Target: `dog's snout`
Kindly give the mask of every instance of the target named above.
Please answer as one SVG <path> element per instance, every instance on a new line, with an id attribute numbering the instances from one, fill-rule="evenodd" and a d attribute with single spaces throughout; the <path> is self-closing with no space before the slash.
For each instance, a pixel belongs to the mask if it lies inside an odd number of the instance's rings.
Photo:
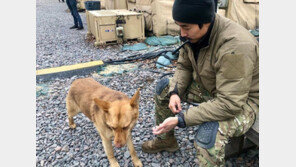
<path id="1" fill-rule="evenodd" d="M 114 145 L 118 148 L 123 147 L 125 145 L 122 140 L 114 140 Z"/>
<path id="2" fill-rule="evenodd" d="M 126 139 L 127 137 L 125 133 L 115 133 L 114 136 L 114 145 L 118 148 L 123 147 L 126 143 Z"/>
<path id="3" fill-rule="evenodd" d="M 119 148 L 123 147 L 123 144 L 119 143 L 115 143 L 115 145 L 118 149 Z"/>

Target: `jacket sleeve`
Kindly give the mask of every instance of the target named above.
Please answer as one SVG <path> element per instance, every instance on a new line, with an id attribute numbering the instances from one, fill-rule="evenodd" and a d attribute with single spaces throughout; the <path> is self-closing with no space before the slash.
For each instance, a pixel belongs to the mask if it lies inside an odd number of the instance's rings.
<path id="1" fill-rule="evenodd" d="M 193 68 L 187 54 L 187 51 L 184 49 L 185 47 L 184 48 L 180 50 L 179 57 L 177 63 L 177 67 L 174 75 L 171 81 L 170 80 L 170 85 L 169 92 L 172 92 L 177 84 L 178 95 L 181 97 L 184 93 L 187 87 L 188 87 L 192 80 L 192 74 Z"/>
<path id="2" fill-rule="evenodd" d="M 243 111 L 243 106 L 246 102 L 251 85 L 252 79 L 252 75 L 256 59 L 255 45 L 247 43 L 243 43 L 230 46 L 222 46 L 217 53 L 215 63 L 214 61 L 214 66 L 216 74 L 216 84 L 217 94 L 213 99 L 203 103 L 196 107 L 192 107 L 187 111 L 184 114 L 185 121 L 187 126 L 191 126 L 200 124 L 204 122 L 213 121 L 220 121 L 225 120 L 229 118 L 233 118 L 237 114 Z"/>

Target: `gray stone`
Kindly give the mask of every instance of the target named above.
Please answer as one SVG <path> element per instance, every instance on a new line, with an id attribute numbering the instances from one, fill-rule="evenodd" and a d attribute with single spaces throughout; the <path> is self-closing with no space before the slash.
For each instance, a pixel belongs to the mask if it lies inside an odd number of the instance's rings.
<path id="1" fill-rule="evenodd" d="M 61 151 L 68 152 L 69 150 L 69 146 L 67 145 L 63 147 Z"/>
<path id="2" fill-rule="evenodd" d="M 88 146 L 84 146 L 84 150 L 88 150 L 90 148 Z"/>
<path id="3" fill-rule="evenodd" d="M 190 167 L 190 165 L 187 161 L 184 165 L 184 167 Z"/>
<path id="4" fill-rule="evenodd" d="M 190 141 L 194 141 L 194 136 L 192 135 L 190 135 L 189 138 Z"/>
<path id="5" fill-rule="evenodd" d="M 54 161 L 54 163 L 53 161 L 51 165 L 54 166 L 58 163 L 58 161 Z"/>
<path id="6" fill-rule="evenodd" d="M 154 167 L 160 167 L 160 164 L 156 163 L 151 163 L 151 166 Z"/>
<path id="7" fill-rule="evenodd" d="M 51 146 L 52 148 L 56 148 L 57 146 L 57 144 L 52 144 Z M 49 131 L 49 130 L 48 129 L 48 131 Z"/>
<path id="8" fill-rule="evenodd" d="M 199 165 L 199 162 L 197 158 L 194 159 L 195 164 Z"/>
<path id="9" fill-rule="evenodd" d="M 42 160 L 40 162 L 41 167 L 45 166 L 44 165 L 44 162 L 46 161 Z"/>
<path id="10" fill-rule="evenodd" d="M 55 148 L 55 151 L 61 151 L 62 147 L 58 146 Z"/>
<path id="11" fill-rule="evenodd" d="M 157 153 L 156 157 L 157 159 L 161 159 L 161 157 L 162 157 L 160 153 Z"/>
<path id="12" fill-rule="evenodd" d="M 73 165 L 75 166 L 79 166 L 79 162 L 76 161 L 76 163 L 75 161 Z"/>
<path id="13" fill-rule="evenodd" d="M 61 155 L 57 155 L 56 157 L 57 159 L 61 159 L 63 157 Z"/>
<path id="14" fill-rule="evenodd" d="M 130 155 L 129 151 L 126 151 L 124 154 L 124 158 L 126 159 L 130 157 Z"/>

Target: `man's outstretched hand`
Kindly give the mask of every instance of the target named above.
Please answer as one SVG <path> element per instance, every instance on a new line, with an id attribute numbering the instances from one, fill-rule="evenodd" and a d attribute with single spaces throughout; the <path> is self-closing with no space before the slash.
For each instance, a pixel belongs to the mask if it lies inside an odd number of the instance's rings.
<path id="1" fill-rule="evenodd" d="M 169 107 L 171 111 L 175 114 L 179 113 L 179 111 L 180 113 L 182 109 L 181 106 L 181 102 L 180 97 L 176 94 L 172 95 L 170 98 Z"/>
<path id="2" fill-rule="evenodd" d="M 153 134 L 156 135 L 169 132 L 172 129 L 178 124 L 178 118 L 176 117 L 170 117 L 166 119 L 165 118 L 164 122 L 159 125 L 160 126 L 153 127 Z"/>

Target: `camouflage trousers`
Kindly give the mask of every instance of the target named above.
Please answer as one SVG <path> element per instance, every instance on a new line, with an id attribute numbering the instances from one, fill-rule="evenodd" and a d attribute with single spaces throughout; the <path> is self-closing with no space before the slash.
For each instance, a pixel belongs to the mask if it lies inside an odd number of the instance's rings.
<path id="1" fill-rule="evenodd" d="M 238 115 L 231 119 L 223 121 L 218 121 L 219 125 L 219 128 L 217 132 L 216 139 L 214 147 L 209 149 L 205 149 L 199 146 L 194 142 L 194 145 L 197 150 L 197 157 L 199 162 L 199 166 L 203 167 L 204 166 L 210 167 L 215 166 L 225 166 L 225 146 L 229 141 L 229 137 L 237 137 L 242 135 L 248 131 L 253 124 L 255 120 L 255 113 L 251 110 L 245 110 L 247 111 Z M 168 108 L 169 102 L 168 92 L 169 88 L 169 82 L 163 89 L 156 91 L 155 97 L 155 114 L 156 126 L 163 122 L 166 118 L 171 117 L 176 115 Z M 210 94 L 202 90 L 196 82 L 192 82 L 192 83 L 187 89 L 182 97 L 180 97 L 182 101 L 185 101 L 195 103 L 201 103 L 211 99 Z M 174 135 L 174 130 L 172 130 L 166 134 L 159 135 L 158 137 L 164 139 L 168 136 Z"/>

